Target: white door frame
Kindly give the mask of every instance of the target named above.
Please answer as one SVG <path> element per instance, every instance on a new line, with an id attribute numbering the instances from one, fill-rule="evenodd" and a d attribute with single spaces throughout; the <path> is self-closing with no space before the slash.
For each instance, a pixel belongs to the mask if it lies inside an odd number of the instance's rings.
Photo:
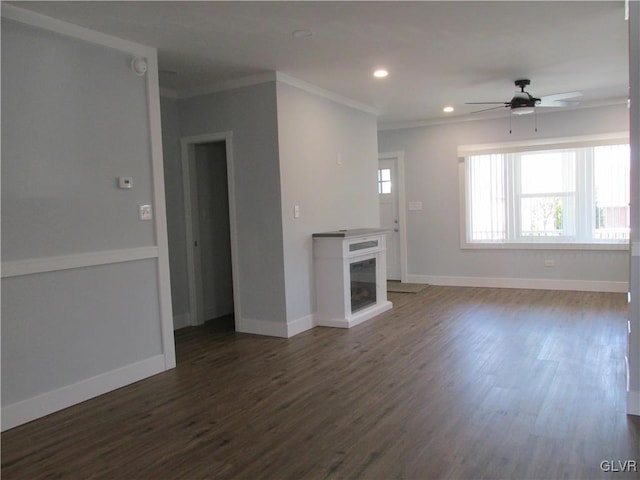
<path id="1" fill-rule="evenodd" d="M 221 132 L 184 137 L 180 138 L 181 148 L 181 158 L 185 227 L 189 304 L 189 325 L 196 325 L 201 324 L 199 308 L 197 298 L 197 291 L 193 229 L 193 215 L 191 203 L 191 189 L 189 161 L 194 152 L 194 145 L 225 141 L 226 154 L 230 234 L 232 274 L 234 309 L 234 316 L 237 330 L 238 321 L 241 317 L 240 292 L 238 261 L 237 232 L 234 170 L 232 139 L 232 131 Z"/>
<path id="2" fill-rule="evenodd" d="M 379 153 L 378 160 L 391 160 L 396 162 L 397 168 L 397 176 L 396 183 L 398 195 L 399 229 L 400 263 L 400 274 L 401 282 L 406 283 L 408 277 L 407 268 L 406 219 L 405 180 L 404 157 L 404 151 L 395 151 L 389 152 Z"/>

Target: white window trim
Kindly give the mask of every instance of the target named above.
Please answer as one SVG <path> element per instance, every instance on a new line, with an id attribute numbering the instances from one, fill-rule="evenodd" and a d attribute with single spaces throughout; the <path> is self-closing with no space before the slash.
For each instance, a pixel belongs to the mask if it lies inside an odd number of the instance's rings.
<path id="1" fill-rule="evenodd" d="M 539 242 L 535 243 L 519 242 L 468 242 L 466 214 L 468 210 L 466 191 L 465 164 L 465 157 L 476 155 L 484 155 L 501 153 L 530 151 L 593 146 L 594 144 L 603 145 L 613 145 L 621 142 L 629 143 L 630 136 L 628 131 L 592 135 L 538 139 L 533 140 L 469 145 L 459 145 L 457 150 L 458 158 L 459 190 L 459 204 L 460 248 L 470 250 L 562 250 L 629 251 L 629 243 L 575 243 L 565 242 L 549 243 Z"/>

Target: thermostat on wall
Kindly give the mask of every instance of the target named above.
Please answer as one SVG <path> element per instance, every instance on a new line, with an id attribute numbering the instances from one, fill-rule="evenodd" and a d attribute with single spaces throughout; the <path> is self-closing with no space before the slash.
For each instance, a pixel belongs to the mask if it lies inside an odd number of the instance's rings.
<path id="1" fill-rule="evenodd" d="M 118 185 L 120 189 L 128 189 L 132 188 L 133 181 L 132 177 L 119 177 L 118 180 Z"/>

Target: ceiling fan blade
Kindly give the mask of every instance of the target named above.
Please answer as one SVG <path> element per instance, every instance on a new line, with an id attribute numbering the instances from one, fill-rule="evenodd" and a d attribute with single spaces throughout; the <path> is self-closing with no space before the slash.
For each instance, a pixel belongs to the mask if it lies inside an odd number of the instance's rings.
<path id="1" fill-rule="evenodd" d="M 542 103 L 535 105 L 538 107 L 561 107 L 574 106 L 579 104 L 581 102 L 573 101 L 553 101 L 555 102 L 550 102 Z"/>
<path id="2" fill-rule="evenodd" d="M 510 102 L 465 102 L 465 104 L 468 104 L 472 105 L 474 104 L 479 105 L 488 104 L 486 105 L 493 104 L 498 104 L 506 106 L 510 105 Z"/>
<path id="3" fill-rule="evenodd" d="M 494 107 L 492 107 L 485 109 L 470 112 L 471 114 L 489 111 L 507 107 L 511 106 L 509 104 L 505 104 L 500 106 Z"/>
<path id="4" fill-rule="evenodd" d="M 549 95 L 541 97 L 540 101 L 539 106 L 561 106 L 556 104 L 559 102 L 565 100 L 582 96 L 582 92 L 568 92 L 566 93 L 562 93 Z"/>

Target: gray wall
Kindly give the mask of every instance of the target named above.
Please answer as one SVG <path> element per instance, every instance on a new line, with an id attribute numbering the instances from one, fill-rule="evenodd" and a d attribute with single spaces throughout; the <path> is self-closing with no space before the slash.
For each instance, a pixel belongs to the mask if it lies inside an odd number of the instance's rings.
<path id="1" fill-rule="evenodd" d="M 407 234 L 408 270 L 409 275 L 440 277 L 474 277 L 627 282 L 629 259 L 627 251 L 540 250 L 477 250 L 460 248 L 460 208 L 457 145 L 516 141 L 528 139 L 584 135 L 629 130 L 628 111 L 625 105 L 538 114 L 538 133 L 534 131 L 534 116 L 514 117 L 510 136 L 508 117 L 496 119 L 384 131 L 379 131 L 379 152 L 404 150 L 405 154 L 405 189 L 407 201 L 422 201 L 425 208 L 421 211 L 407 211 Z M 555 259 L 555 268 L 544 268 L 544 259 Z"/>
<path id="2" fill-rule="evenodd" d="M 277 125 L 277 110 L 275 82 L 178 100 L 180 137 L 233 131 L 233 166 L 234 170 L 239 269 L 239 299 L 242 309 L 239 313 L 243 319 L 285 323 L 286 319 L 283 248 Z M 169 215 L 170 256 L 172 260 L 172 284 L 174 269 L 181 274 L 186 271 L 186 258 L 181 258 L 186 248 L 183 238 L 176 236 L 173 228 L 184 229 L 184 213 L 177 208 L 167 209 Z M 167 202 L 178 202 L 182 194 L 181 175 L 166 176 Z M 165 157 L 166 170 L 177 171 L 180 161 L 179 156 Z M 162 104 L 164 114 L 171 109 L 172 102 L 165 99 Z M 182 312 L 184 308 L 181 301 L 174 311 Z M 173 139 L 165 137 L 165 144 L 174 143 Z M 176 262 L 185 262 L 178 266 Z"/>
<path id="3" fill-rule="evenodd" d="M 311 233 L 342 228 L 375 227 L 379 225 L 379 209 L 376 186 L 377 156 L 376 117 L 279 81 L 181 100 L 162 99 L 166 191 L 168 200 L 169 231 L 174 317 L 188 311 L 188 298 L 182 285 L 176 285 L 176 281 L 186 282 L 186 267 L 183 206 L 179 151 L 180 137 L 228 131 L 233 131 L 233 158 L 237 215 L 237 234 L 239 245 L 241 317 L 246 319 L 290 323 L 300 319 L 309 320 L 315 311 Z M 293 219 L 294 204 L 301 207 L 300 219 Z M 339 153 L 343 164 L 336 164 Z"/>
<path id="4" fill-rule="evenodd" d="M 379 205 L 377 193 L 377 137 L 375 116 L 343 105 L 278 81 L 278 128 L 282 193 L 282 214 L 287 310 L 287 320 L 291 322 L 313 314 L 315 310 L 314 297 L 312 233 L 346 228 L 379 227 Z M 294 205 L 300 205 L 300 218 L 294 219 Z M 337 164 L 338 153 L 341 157 L 342 165 Z"/>
<path id="5" fill-rule="evenodd" d="M 156 247 L 154 223 L 138 221 L 138 204 L 152 204 L 152 177 L 146 80 L 133 74 L 129 67 L 131 55 L 18 23 L 2 19 L 2 261 L 27 265 L 47 263 L 53 257 L 63 262 L 111 251 Z M 156 259 L 146 259 L 7 277 L 2 278 L 2 406 L 8 405 L 61 389 L 163 354 Z M 134 189 L 120 191 L 116 186 L 117 176 L 133 176 Z"/>
<path id="6" fill-rule="evenodd" d="M 129 56 L 121 52 L 92 45 L 3 19 L 2 24 L 2 161 L 2 261 L 134 247 L 154 244 L 153 224 L 137 221 L 136 202 L 148 202 L 151 197 L 150 157 L 145 82 L 128 68 Z M 116 190 L 117 176 L 133 176 L 135 188 L 129 191 Z"/>

